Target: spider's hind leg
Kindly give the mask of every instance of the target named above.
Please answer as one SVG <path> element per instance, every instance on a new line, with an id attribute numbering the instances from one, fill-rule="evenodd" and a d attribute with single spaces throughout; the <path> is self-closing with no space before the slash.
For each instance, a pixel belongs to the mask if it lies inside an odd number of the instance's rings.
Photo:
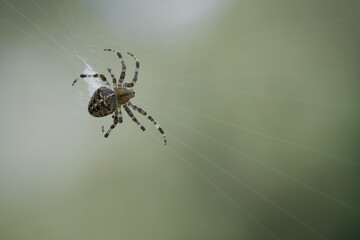
<path id="1" fill-rule="evenodd" d="M 115 128 L 115 127 L 118 123 L 118 110 L 116 110 L 114 116 L 114 122 L 110 127 L 104 136 L 106 138 L 108 137 L 113 128 Z M 102 128 L 103 134 L 104 132 L 104 128 Z"/>
<path id="2" fill-rule="evenodd" d="M 92 75 L 82 74 L 81 73 L 80 78 L 86 78 L 90 77 L 97 78 L 101 79 L 106 85 L 107 86 L 110 88 L 110 85 L 106 78 L 103 74 L 99 74 L 97 73 Z M 79 78 L 75 79 L 72 85 L 74 86 L 75 82 L 76 83 L 78 79 Z"/>
<path id="3" fill-rule="evenodd" d="M 72 85 L 73 87 L 78 80 L 78 78 L 77 78 L 73 81 Z"/>
<path id="4" fill-rule="evenodd" d="M 148 118 L 156 127 L 163 136 L 165 146 L 167 142 L 165 133 L 164 132 L 164 131 L 159 124 L 155 121 L 153 117 L 146 112 L 146 111 L 139 107 L 135 105 L 133 105 L 129 100 L 128 105 L 130 106 L 135 110 L 139 112 L 141 114 Z"/>
<path id="5" fill-rule="evenodd" d="M 123 123 L 122 113 L 121 109 L 121 105 L 119 108 L 119 123 Z"/>
<path id="6" fill-rule="evenodd" d="M 118 109 L 119 113 L 119 123 L 123 123 L 122 113 L 121 109 L 121 105 Z M 114 115 L 111 117 L 114 118 Z"/>

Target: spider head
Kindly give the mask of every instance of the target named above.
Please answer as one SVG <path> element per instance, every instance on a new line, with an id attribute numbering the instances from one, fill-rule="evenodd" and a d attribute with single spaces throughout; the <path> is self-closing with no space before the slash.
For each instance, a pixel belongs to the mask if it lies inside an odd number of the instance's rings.
<path id="1" fill-rule="evenodd" d="M 130 97 L 131 95 L 130 99 L 131 98 L 135 97 L 135 92 L 132 88 L 128 88 L 129 94 Z"/>
<path id="2" fill-rule="evenodd" d="M 131 88 L 120 87 L 115 89 L 114 90 L 116 94 L 118 102 L 118 105 L 122 105 L 126 103 L 132 98 L 135 96 L 135 91 Z"/>

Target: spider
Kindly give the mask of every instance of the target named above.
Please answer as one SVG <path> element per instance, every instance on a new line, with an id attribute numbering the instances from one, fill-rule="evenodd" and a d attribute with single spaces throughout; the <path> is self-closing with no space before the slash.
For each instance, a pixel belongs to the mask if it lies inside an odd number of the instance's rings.
<path id="1" fill-rule="evenodd" d="M 118 83 L 110 68 L 107 69 L 113 81 L 113 89 L 110 88 L 110 85 L 105 76 L 97 73 L 92 75 L 81 74 L 80 78 L 92 77 L 101 79 L 106 85 L 97 89 L 90 99 L 88 106 L 89 114 L 95 117 L 104 117 L 110 114 L 112 114 L 114 121 L 106 133 L 103 126 L 102 131 L 105 138 L 107 138 L 116 125 L 123 122 L 121 107 L 123 107 L 132 120 L 140 127 L 142 131 L 145 131 L 145 127 L 138 121 L 132 112 L 129 107 L 148 118 L 157 128 L 163 136 L 165 146 L 166 144 L 166 137 L 164 131 L 151 115 L 150 115 L 143 109 L 131 103 L 130 101 L 135 95 L 133 88 L 137 80 L 140 63 L 136 56 L 128 51 L 128 54 L 134 58 L 136 62 L 136 67 L 134 76 L 132 82 L 123 82 L 126 74 L 126 65 L 120 52 L 112 49 L 105 49 L 103 50 L 112 52 L 118 56 L 122 65 L 122 71 Z M 78 78 L 73 81 L 72 87 L 76 83 L 79 78 Z"/>

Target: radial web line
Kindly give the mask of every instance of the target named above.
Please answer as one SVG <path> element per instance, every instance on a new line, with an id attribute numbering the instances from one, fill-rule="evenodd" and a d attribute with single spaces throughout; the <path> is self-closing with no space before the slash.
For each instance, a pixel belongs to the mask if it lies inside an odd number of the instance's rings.
<path id="1" fill-rule="evenodd" d="M 73 32 L 74 35 L 74 31 L 72 30 L 70 25 L 63 13 L 61 9 L 58 4 L 57 4 L 55 0 L 54 0 L 52 1 L 55 6 L 57 10 L 60 14 L 62 18 L 65 23 L 65 24 L 68 28 L 69 30 Z"/>
<path id="2" fill-rule="evenodd" d="M 198 89 L 207 90 L 220 91 L 238 94 L 241 94 L 249 96 L 265 98 L 270 98 L 285 101 L 299 103 L 318 105 L 326 107 L 329 107 L 347 109 L 360 110 L 360 106 L 344 104 L 339 103 L 335 102 L 322 101 L 318 100 L 310 100 L 302 98 L 280 96 L 282 95 L 265 94 L 260 92 L 248 91 L 239 89 L 231 88 L 224 89 L 207 87 L 208 86 L 199 85 L 190 83 L 174 82 L 165 81 L 157 80 L 152 80 L 149 84 L 156 83 L 161 84 L 176 85 L 192 89 L 196 88 Z"/>
<path id="3" fill-rule="evenodd" d="M 168 146 L 166 148 L 180 159 L 189 167 L 194 171 L 208 183 L 224 196 L 225 198 L 231 202 L 239 209 L 255 222 L 264 230 L 270 234 L 273 238 L 280 240 L 280 238 L 273 232 L 255 217 L 251 212 L 247 210 L 243 207 L 229 195 L 225 192 L 217 185 L 199 170 L 193 165 L 178 153 L 172 148 L 172 147 Z M 151 132 L 150 132 L 152 136 L 157 140 L 155 141 L 161 141 Z"/>
<path id="4" fill-rule="evenodd" d="M 24 14 L 12 5 L 5 0 L 4 1 L 4 2 L 19 14 L 22 16 L 30 23 L 41 32 L 51 40 L 59 47 L 64 50 L 66 50 L 70 52 L 68 48 L 61 44 L 57 41 L 44 30 L 38 25 L 29 18 Z"/>
<path id="5" fill-rule="evenodd" d="M 1 20 L 6 23 L 10 26 L 13 27 L 20 32 L 24 33 L 26 35 L 30 38 L 34 40 L 35 41 L 39 42 L 39 43 L 60 55 L 60 56 L 66 58 L 64 59 L 69 60 L 69 58 L 56 49 L 50 46 L 38 39 L 33 36 L 20 28 L 4 19 L 1 16 L 0 19 Z"/>
<path id="6" fill-rule="evenodd" d="M 61 28 L 57 25 L 47 13 L 41 7 L 36 1 L 32 0 L 31 0 L 32 2 L 41 12 L 52 24 L 66 39 L 69 42 L 67 43 L 71 43 L 71 41 Z"/>
<path id="7" fill-rule="evenodd" d="M 68 61 L 73 62 L 71 63 L 75 64 L 78 68 L 80 64 L 70 57 L 72 56 L 76 56 L 70 53 L 72 52 L 66 47 L 57 41 L 48 33 L 38 25 L 34 22 L 22 12 L 5 0 L 3 0 L 5 4 L 6 4 L 12 9 L 18 13 L 21 16 L 38 30 L 42 33 L 53 42 L 54 42 L 56 46 L 68 53 L 68 55 L 65 55 L 60 51 L 55 48 L 52 47 L 36 38 L 32 35 L 13 24 L 4 19 L 0 17 L 0 19 L 21 32 L 28 36 L 32 39 L 40 43 L 50 49 L 53 50 Z M 67 72 L 71 77 L 73 75 L 71 74 L 70 74 L 66 71 L 63 72 Z M 32 1 L 34 5 L 36 5 L 34 1 Z"/>
<path id="8" fill-rule="evenodd" d="M 256 195 L 264 200 L 268 203 L 273 206 L 296 222 L 304 227 L 316 235 L 324 239 L 328 239 L 327 237 L 317 231 L 300 219 L 279 205 L 268 197 L 263 194 L 254 188 L 244 181 L 239 179 L 228 171 L 223 168 L 219 165 L 202 154 L 178 138 L 176 137 L 168 131 L 167 130 L 168 135 L 186 147 L 205 160 L 233 179 L 234 180 L 243 186 L 248 189 Z"/>
<path id="9" fill-rule="evenodd" d="M 356 208 L 347 204 L 342 201 L 337 199 L 332 196 L 317 189 L 279 170 L 253 157 L 242 152 L 235 148 L 225 144 L 210 136 L 182 123 L 175 119 L 157 110 L 153 109 L 152 112 L 157 112 L 161 115 L 186 128 L 206 138 L 239 155 L 262 166 L 262 167 L 271 171 L 283 177 L 288 180 L 297 184 L 308 190 L 317 194 L 338 205 L 359 215 L 360 215 L 360 211 Z"/>
<path id="10" fill-rule="evenodd" d="M 165 103 L 165 102 L 146 97 L 146 100 L 148 100 L 172 107 L 204 118 L 221 123 L 221 124 L 225 125 L 245 131 L 260 136 L 280 142 L 291 146 L 297 147 L 304 150 L 318 154 L 329 158 L 335 160 L 352 165 L 353 166 L 359 167 L 360 163 L 347 159 L 325 152 L 315 149 L 311 147 L 299 144 L 279 137 L 273 136 L 269 134 L 233 123 L 225 121 L 226 120 L 219 119 L 215 117 L 200 113 L 200 112 L 187 109 L 173 104 Z"/>

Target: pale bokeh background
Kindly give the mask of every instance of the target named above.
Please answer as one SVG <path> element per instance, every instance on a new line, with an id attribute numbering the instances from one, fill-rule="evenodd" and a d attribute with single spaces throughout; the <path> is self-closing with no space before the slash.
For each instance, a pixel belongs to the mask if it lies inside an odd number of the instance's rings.
<path id="1" fill-rule="evenodd" d="M 360 1 L 280 1 L 223 1 L 219 0 L 185 1 L 68 1 L 12 1 L 0 2 L 0 69 L 1 73 L 0 98 L 1 115 L 0 136 L 0 239 L 359 239 L 360 205 L 360 94 L 359 66 L 360 62 Z M 168 146 L 163 146 L 162 137 L 148 120 L 136 114 L 147 129 L 144 133 L 125 114 L 123 124 L 117 126 L 106 140 L 101 134 L 101 126 L 110 127 L 112 118 L 96 119 L 87 113 L 88 87 L 82 80 L 72 88 L 71 83 L 85 68 L 84 61 L 96 70 L 106 74 L 108 65 L 119 74 L 121 64 L 115 55 L 102 51 L 103 47 L 134 52 L 141 62 L 134 103 L 146 109 L 162 125 L 168 137 Z M 126 57 L 128 81 L 132 78 L 135 64 L 130 57 Z"/>

